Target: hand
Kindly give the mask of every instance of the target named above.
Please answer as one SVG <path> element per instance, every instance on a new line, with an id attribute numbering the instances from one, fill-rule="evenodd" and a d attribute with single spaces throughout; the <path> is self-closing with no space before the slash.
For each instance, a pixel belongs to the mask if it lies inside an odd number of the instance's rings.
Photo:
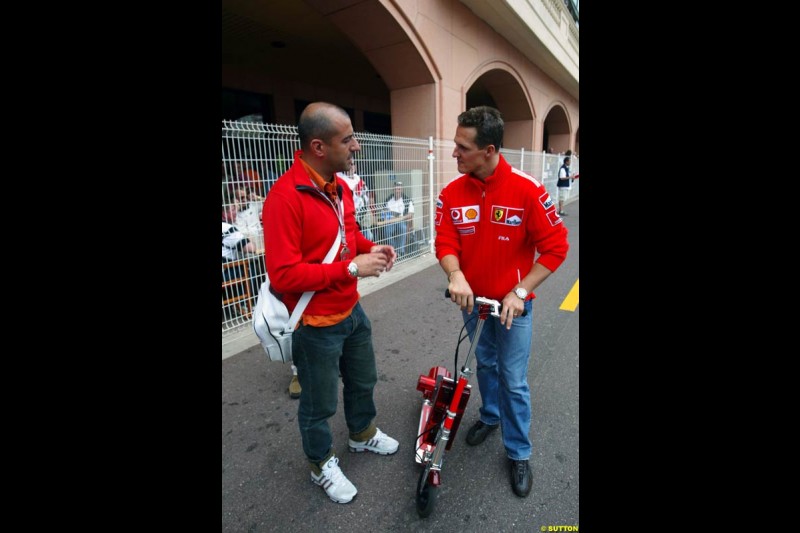
<path id="1" fill-rule="evenodd" d="M 386 271 L 390 271 L 394 264 L 397 258 L 396 251 L 392 245 L 376 245 L 371 248 L 370 253 L 380 253 L 384 254 L 387 260 L 386 267 L 385 266 Z"/>
<path id="2" fill-rule="evenodd" d="M 510 329 L 512 325 L 513 319 L 520 316 L 524 310 L 524 301 L 519 298 L 514 292 L 509 292 L 502 301 L 502 308 L 500 314 L 500 322 Z"/>
<path id="3" fill-rule="evenodd" d="M 392 266 L 388 255 L 382 251 L 371 251 L 370 253 L 358 255 L 353 261 L 357 264 L 359 272 L 359 276 L 364 277 L 378 277 Z M 378 247 L 376 245 L 373 250 Z"/>
<path id="4" fill-rule="evenodd" d="M 461 271 L 457 269 L 451 276 L 451 280 L 448 285 L 448 289 L 450 293 L 450 300 L 457 303 L 462 310 L 466 309 L 467 313 L 472 313 L 474 306 L 474 294 L 469 284 Z"/>

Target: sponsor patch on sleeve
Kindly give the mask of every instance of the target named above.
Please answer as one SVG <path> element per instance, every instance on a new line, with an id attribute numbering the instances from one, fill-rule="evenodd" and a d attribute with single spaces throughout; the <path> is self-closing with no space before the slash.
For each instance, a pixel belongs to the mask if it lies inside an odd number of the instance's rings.
<path id="1" fill-rule="evenodd" d="M 546 212 L 546 214 L 552 226 L 554 226 L 563 222 L 563 220 L 558 216 L 557 211 L 554 210 Z"/>
<path id="2" fill-rule="evenodd" d="M 545 191 L 539 198 L 540 203 L 541 203 L 545 210 L 547 210 L 554 206 L 554 203 L 551 198 L 548 192 Z"/>
<path id="3" fill-rule="evenodd" d="M 443 212 L 441 211 L 437 211 L 435 215 L 435 225 L 438 226 L 440 225 L 443 217 Z"/>

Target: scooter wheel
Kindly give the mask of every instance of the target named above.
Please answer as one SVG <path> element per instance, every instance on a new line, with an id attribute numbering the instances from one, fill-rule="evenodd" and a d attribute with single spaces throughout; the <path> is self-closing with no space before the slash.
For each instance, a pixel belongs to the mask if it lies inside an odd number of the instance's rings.
<path id="1" fill-rule="evenodd" d="M 420 517 L 424 518 L 429 516 L 433 510 L 436 500 L 437 492 L 436 487 L 431 484 L 427 478 L 431 468 L 424 468 L 419 478 L 416 497 L 416 505 L 417 511 Z"/>

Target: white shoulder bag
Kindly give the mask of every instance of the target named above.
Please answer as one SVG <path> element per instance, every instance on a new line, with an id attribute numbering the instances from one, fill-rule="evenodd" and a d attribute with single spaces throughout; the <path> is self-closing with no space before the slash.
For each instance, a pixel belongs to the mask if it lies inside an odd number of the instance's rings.
<path id="1" fill-rule="evenodd" d="M 269 273 L 260 288 L 253 316 L 253 328 L 270 360 L 287 363 L 292 361 L 292 336 L 294 329 L 315 291 L 304 292 L 290 316 L 286 305 L 276 297 L 270 290 Z M 334 256 L 338 250 L 341 239 L 341 233 L 337 230 L 335 242 L 323 261 L 323 264 L 331 263 Z"/>

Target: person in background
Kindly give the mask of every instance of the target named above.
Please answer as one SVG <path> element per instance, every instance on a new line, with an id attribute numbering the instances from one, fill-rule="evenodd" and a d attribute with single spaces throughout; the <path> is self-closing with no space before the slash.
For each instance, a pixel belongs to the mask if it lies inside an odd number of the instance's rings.
<path id="1" fill-rule="evenodd" d="M 478 310 L 474 298 L 480 296 L 501 301 L 502 307 L 499 318 L 489 317 L 484 324 L 475 352 L 477 377 L 482 401 L 479 420 L 467 432 L 466 443 L 473 446 L 481 444 L 489 434 L 501 427 L 503 445 L 509 460 L 512 490 L 519 497 L 527 497 L 533 484 L 529 461 L 533 450 L 530 437 L 531 415 L 531 397 L 527 377 L 531 346 L 534 290 L 565 260 L 568 249 L 567 231 L 542 183 L 510 165 L 500 153 L 505 125 L 498 109 L 479 105 L 458 115 L 453 156 L 462 175 L 445 186 L 440 193 L 436 205 L 436 256 L 447 277 L 451 300 L 460 306 L 470 341 L 474 338 Z"/>
<path id="2" fill-rule="evenodd" d="M 570 169 L 571 153 L 569 150 L 559 170 L 557 183 L 558 197 L 558 216 L 568 216 L 563 210 L 563 206 L 568 200 L 571 189 L 572 180 L 570 177 Z"/>
<path id="3" fill-rule="evenodd" d="M 359 302 L 357 277 L 379 276 L 392 268 L 397 256 L 393 246 L 377 245 L 363 236 L 356 226 L 353 196 L 336 173 L 349 171 L 360 146 L 355 137 L 349 116 L 343 108 L 324 102 L 313 102 L 305 108 L 299 117 L 298 132 L 301 149 L 295 152 L 294 163 L 269 190 L 262 212 L 267 266 L 272 286 L 291 313 L 304 291 L 315 291 L 293 334 L 292 355 L 301 387 L 297 416 L 303 451 L 309 463 L 311 480 L 322 488 L 331 500 L 338 503 L 348 503 L 357 495 L 357 489 L 343 473 L 333 447 L 333 437 L 328 419 L 336 413 L 341 375 L 345 419 L 349 434 L 348 447 L 351 452 L 371 452 L 383 455 L 395 454 L 400 444 L 379 429 L 375 422 L 377 412 L 374 397 L 377 375 L 371 324 Z M 332 263 L 323 263 L 338 231 L 342 238 Z"/>
<path id="4" fill-rule="evenodd" d="M 248 241 L 245 251 L 254 254 L 263 249 L 263 232 L 261 226 L 261 211 L 263 199 L 253 192 L 249 190 L 247 186 L 237 183 L 232 183 L 230 187 L 233 191 L 232 196 L 227 196 L 227 190 L 223 188 L 223 194 L 225 199 L 223 207 L 223 222 L 234 224 L 240 236 Z M 298 399 L 301 391 L 295 365 L 291 364 L 292 376 L 287 390 L 291 399 Z M 265 271 L 262 263 L 251 262 L 251 269 L 258 269 L 254 273 L 259 274 Z M 260 282 L 253 293 L 256 298 L 260 287 Z"/>
<path id="5" fill-rule="evenodd" d="M 246 253 L 255 253 L 256 249 L 255 244 L 242 234 L 237 227 L 222 220 L 222 261 L 226 262 L 238 260 L 246 257 Z"/>
<path id="6" fill-rule="evenodd" d="M 389 217 L 385 225 L 386 235 L 393 246 L 398 252 L 398 256 L 402 257 L 405 252 L 405 245 L 409 234 L 413 229 L 413 223 L 414 205 L 412 200 L 403 193 L 403 183 L 396 180 L 393 194 L 388 197 L 385 202 L 386 211 L 385 212 Z"/>
<path id="7" fill-rule="evenodd" d="M 263 249 L 263 236 L 261 216 L 261 211 L 263 199 L 243 185 L 234 183 L 233 190 L 233 197 L 230 204 L 223 206 L 223 222 L 235 223 L 238 239 L 248 241 L 244 251 L 254 254 Z M 291 399 L 299 399 L 301 390 L 297 374 L 297 367 L 293 364 L 291 365 L 292 375 L 288 388 L 288 392 Z M 264 272 L 263 263 L 251 261 L 251 272 L 257 275 Z M 252 294 L 257 295 L 260 288 L 260 282 Z M 226 194 L 225 189 L 222 194 Z"/>
<path id="8" fill-rule="evenodd" d="M 261 210 L 263 206 L 263 199 L 244 185 L 237 185 L 234 189 L 235 200 L 237 204 L 237 210 L 234 224 L 255 244 L 258 251 L 263 252 L 263 234 L 261 216 Z"/>
<path id="9" fill-rule="evenodd" d="M 367 239 L 373 239 L 368 233 L 368 227 L 365 227 L 364 218 L 368 201 L 368 196 L 369 192 L 366 185 L 360 176 L 356 173 L 355 162 L 349 172 L 341 172 L 336 175 L 347 183 L 353 194 L 356 220 L 359 228 Z"/>
<path id="10" fill-rule="evenodd" d="M 254 302 L 260 282 L 254 269 L 253 258 L 249 256 L 257 251 L 255 245 L 237 227 L 223 220 L 222 225 L 222 281 L 223 319 L 243 313 L 242 304 L 235 302 L 225 305 L 225 301 L 243 294 L 247 288 L 243 286 L 243 282 L 236 282 L 226 287 L 225 284 L 237 279 L 245 277 L 244 265 L 240 263 L 227 266 L 225 265 L 244 259 L 248 259 L 250 297 Z"/>
<path id="11" fill-rule="evenodd" d="M 223 198 L 222 213 L 222 221 L 230 224 L 234 224 L 238 213 L 238 203 L 234 201 L 229 203 Z"/>
<path id="12" fill-rule="evenodd" d="M 259 173 L 256 169 L 254 163 L 249 163 L 235 162 L 236 174 L 236 178 L 240 185 L 246 186 L 249 191 L 251 191 L 258 196 L 264 194 L 264 189 L 261 177 Z"/>
<path id="13" fill-rule="evenodd" d="M 364 196 L 364 210 L 360 222 L 361 232 L 366 238 L 377 243 L 378 243 L 377 233 L 374 228 L 376 223 L 374 193 L 368 190 Z"/>

